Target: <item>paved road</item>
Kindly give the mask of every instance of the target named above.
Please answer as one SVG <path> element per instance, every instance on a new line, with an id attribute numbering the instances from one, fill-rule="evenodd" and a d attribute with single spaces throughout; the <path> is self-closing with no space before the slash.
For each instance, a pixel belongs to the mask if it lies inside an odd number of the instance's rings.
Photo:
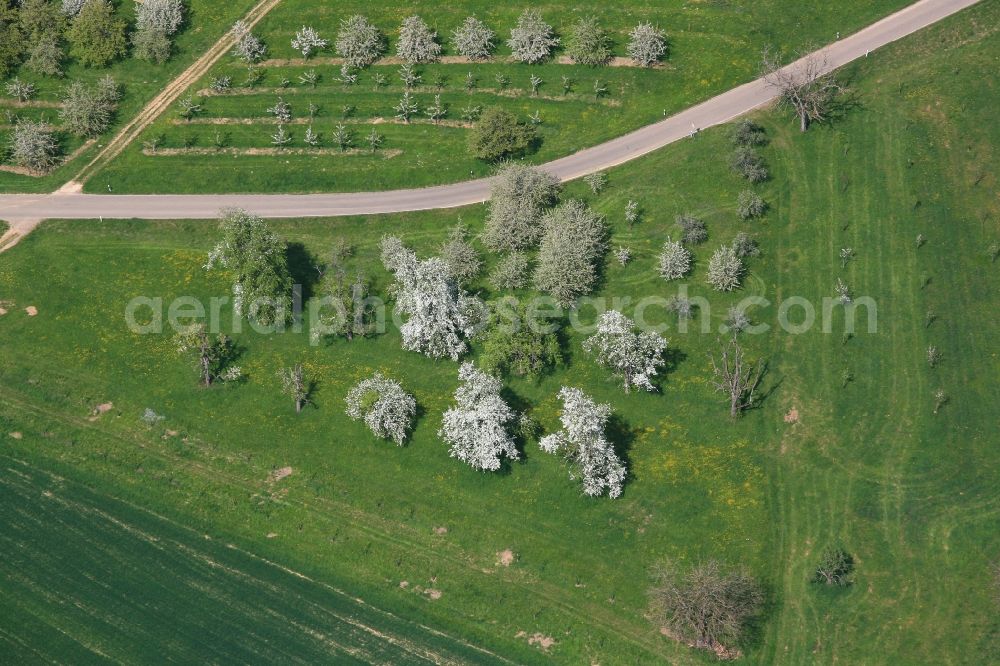
<path id="1" fill-rule="evenodd" d="M 489 179 L 482 179 L 454 184 L 418 189 L 368 193 L 285 195 L 93 195 L 66 193 L 43 195 L 0 195 L 0 218 L 17 223 L 23 231 L 34 221 L 51 218 L 88 219 L 99 218 L 194 219 L 214 218 L 222 207 L 241 207 L 266 217 L 316 217 L 385 213 L 455 207 L 481 202 L 488 198 Z M 773 100 L 776 92 L 762 78 L 729 91 L 662 121 L 608 142 L 546 164 L 544 168 L 565 181 L 621 164 L 689 136 L 692 127 L 705 128 L 731 120 Z M 828 67 L 832 70 L 974 4 L 979 0 L 922 0 L 856 33 L 819 50 Z"/>

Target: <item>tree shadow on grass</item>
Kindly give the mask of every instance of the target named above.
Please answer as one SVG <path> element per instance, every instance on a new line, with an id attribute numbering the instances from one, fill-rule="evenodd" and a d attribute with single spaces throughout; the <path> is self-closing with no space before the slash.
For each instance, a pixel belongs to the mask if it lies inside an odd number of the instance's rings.
<path id="1" fill-rule="evenodd" d="M 617 456 L 626 467 L 627 473 L 623 485 L 623 494 L 633 479 L 632 467 L 630 457 L 630 452 L 639 431 L 632 427 L 618 414 L 612 413 L 605 425 L 605 436 L 612 445 Z"/>
<path id="2" fill-rule="evenodd" d="M 286 244 L 286 258 L 291 278 L 294 285 L 301 285 L 302 293 L 302 303 L 306 302 L 315 295 L 315 291 L 320 277 L 316 268 L 317 260 L 301 242 L 291 242 Z"/>

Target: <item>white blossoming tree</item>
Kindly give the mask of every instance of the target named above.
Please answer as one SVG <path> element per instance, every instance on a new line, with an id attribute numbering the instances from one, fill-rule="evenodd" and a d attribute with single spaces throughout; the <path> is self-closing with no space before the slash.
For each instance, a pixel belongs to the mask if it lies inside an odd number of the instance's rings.
<path id="1" fill-rule="evenodd" d="M 405 443 L 416 413 L 416 402 L 413 396 L 407 393 L 399 383 L 376 372 L 372 376 L 361 381 L 354 386 L 345 398 L 347 415 L 354 420 L 362 420 L 376 437 L 394 441 L 399 447 Z"/>
<path id="2" fill-rule="evenodd" d="M 406 18 L 402 23 L 397 47 L 397 56 L 408 63 L 424 63 L 438 60 L 441 52 L 441 46 L 437 41 L 437 35 L 426 23 L 421 17 L 415 15 Z"/>
<path id="3" fill-rule="evenodd" d="M 495 32 L 474 16 L 468 16 L 460 27 L 455 30 L 452 35 L 452 40 L 459 54 L 472 60 L 484 60 L 490 57 L 494 48 Z"/>
<path id="4" fill-rule="evenodd" d="M 172 35 L 179 29 L 183 22 L 184 14 L 184 5 L 182 0 L 146 0 L 135 3 L 136 21 L 136 29 L 140 31 L 149 30 L 160 32 L 166 35 Z"/>
<path id="5" fill-rule="evenodd" d="M 59 164 L 59 145 L 52 128 L 43 122 L 37 122 L 27 119 L 19 119 L 9 139 L 10 156 L 14 163 L 40 173 L 48 172 Z"/>
<path id="6" fill-rule="evenodd" d="M 629 36 L 629 42 L 627 46 L 627 53 L 634 63 L 643 67 L 650 67 L 660 61 L 667 52 L 667 45 L 665 32 L 649 23 L 641 23 L 632 30 Z"/>
<path id="7" fill-rule="evenodd" d="M 511 50 L 514 59 L 523 63 L 534 64 L 541 62 L 550 57 L 553 48 L 559 44 L 560 40 L 554 36 L 552 26 L 546 23 L 538 12 L 532 9 L 527 9 L 520 15 L 517 25 L 511 32 L 511 36 L 507 43 Z"/>
<path id="8" fill-rule="evenodd" d="M 249 26 L 244 21 L 240 20 L 235 23 L 231 29 L 231 33 L 235 40 L 233 54 L 249 64 L 255 63 L 261 60 L 264 56 L 267 50 L 266 45 L 256 36 L 251 31 Z"/>
<path id="9" fill-rule="evenodd" d="M 433 358 L 450 358 L 456 361 L 467 349 L 465 339 L 473 333 L 483 308 L 482 302 L 461 290 L 446 261 L 437 257 L 421 260 L 396 237 L 388 236 L 381 240 L 382 263 L 395 277 L 396 308 L 407 320 L 400 328 L 404 349 L 419 352 Z"/>
<path id="10" fill-rule="evenodd" d="M 75 16 L 79 13 L 86 1 L 87 0 L 62 0 L 62 12 L 66 15 L 71 17 Z"/>
<path id="11" fill-rule="evenodd" d="M 734 247 L 730 245 L 723 245 L 716 250 L 710 258 L 706 280 L 710 285 L 718 291 L 732 291 L 740 286 L 744 268 L 743 264 Z"/>
<path id="12" fill-rule="evenodd" d="M 558 393 L 564 405 L 560 419 L 564 429 L 542 438 L 539 444 L 543 451 L 554 454 L 562 454 L 574 467 L 570 477 L 582 479 L 584 495 L 599 496 L 606 493 L 614 499 L 621 495 L 626 473 L 625 465 L 615 452 L 613 445 L 606 439 L 605 430 L 611 411 L 609 405 L 596 403 L 578 388 L 564 387 Z"/>
<path id="13" fill-rule="evenodd" d="M 664 363 L 663 354 L 668 342 L 655 332 L 649 331 L 637 333 L 635 323 L 619 311 L 611 310 L 602 314 L 599 319 L 596 333 L 583 343 L 584 350 L 594 355 L 599 364 L 610 369 L 623 378 L 625 391 L 629 392 L 634 386 L 650 391 L 656 390 L 651 380 L 656 376 L 658 370 Z"/>
<path id="14" fill-rule="evenodd" d="M 456 405 L 444 413 L 443 422 L 438 435 L 451 446 L 450 455 L 481 471 L 494 471 L 500 468 L 504 456 L 511 460 L 518 460 L 519 454 L 510 431 L 516 419 L 516 415 L 499 394 L 503 384 L 498 379 L 475 368 L 472 363 L 466 362 L 459 368 L 459 378 L 462 383 L 455 392 Z"/>
<path id="15" fill-rule="evenodd" d="M 662 278 L 669 281 L 679 279 L 685 276 L 689 271 L 691 267 L 691 254 L 681 243 L 674 241 L 668 237 L 658 258 L 658 270 Z"/>
<path id="16" fill-rule="evenodd" d="M 303 26 L 291 41 L 291 47 L 303 54 L 303 58 L 309 58 L 312 53 L 326 49 L 329 44 L 328 40 L 322 38 L 313 27 Z"/>
<path id="17" fill-rule="evenodd" d="M 381 57 L 385 50 L 385 39 L 381 32 L 362 15 L 355 15 L 341 21 L 340 30 L 337 36 L 335 45 L 337 53 L 350 67 L 361 68 L 369 66 Z"/>

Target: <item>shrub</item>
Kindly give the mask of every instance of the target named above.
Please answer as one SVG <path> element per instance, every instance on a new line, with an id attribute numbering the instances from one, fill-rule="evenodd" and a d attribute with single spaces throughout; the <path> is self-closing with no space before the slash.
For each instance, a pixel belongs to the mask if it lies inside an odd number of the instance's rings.
<path id="1" fill-rule="evenodd" d="M 831 586 L 844 587 L 851 584 L 851 576 L 854 570 L 854 557 L 841 548 L 832 548 L 824 552 L 812 578 L 812 582 Z"/>
<path id="2" fill-rule="evenodd" d="M 765 181 L 769 178 L 769 172 L 761 156 L 751 147 L 742 146 L 736 148 L 731 155 L 729 161 L 730 167 L 733 171 L 752 183 L 757 183 Z"/>
<path id="3" fill-rule="evenodd" d="M 536 376 L 548 369 L 562 363 L 562 357 L 557 336 L 553 333 L 545 332 L 535 321 L 530 321 L 526 307 L 519 304 L 512 310 L 500 310 L 505 304 L 501 303 L 491 314 L 488 328 L 483 339 L 483 349 L 479 362 L 487 372 L 499 374 L 513 374 L 519 376 Z"/>
<path id="4" fill-rule="evenodd" d="M 764 128 L 745 118 L 733 126 L 731 137 L 731 141 L 735 146 L 746 147 L 762 146 L 766 144 L 768 140 Z"/>
<path id="5" fill-rule="evenodd" d="M 701 220 L 690 215 L 684 214 L 676 217 L 675 221 L 681 228 L 683 233 L 682 238 L 683 243 L 689 245 L 696 245 L 705 242 L 708 238 L 708 233 L 705 223 Z"/>
<path id="6" fill-rule="evenodd" d="M 767 205 L 764 201 L 758 194 L 751 190 L 744 190 L 738 195 L 737 210 L 738 217 L 743 220 L 747 220 L 760 217 L 767 211 Z"/>

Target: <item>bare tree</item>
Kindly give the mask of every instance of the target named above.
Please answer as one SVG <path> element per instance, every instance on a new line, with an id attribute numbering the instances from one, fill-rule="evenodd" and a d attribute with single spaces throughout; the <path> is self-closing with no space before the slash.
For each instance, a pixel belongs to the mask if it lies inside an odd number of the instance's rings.
<path id="1" fill-rule="evenodd" d="M 720 563 L 714 560 L 710 560 L 684 573 L 678 572 L 674 563 L 667 561 L 656 566 L 653 571 L 654 583 L 650 590 L 651 615 L 654 620 L 669 629 L 672 634 L 696 647 L 713 650 L 718 654 L 733 656 L 737 654 L 733 646 L 743 638 L 748 623 L 761 612 L 764 600 L 764 593 L 759 583 L 744 570 L 726 571 Z"/>
<path id="2" fill-rule="evenodd" d="M 713 383 L 717 391 L 726 394 L 730 401 L 730 416 L 735 418 L 754 404 L 754 394 L 760 384 L 766 365 L 760 362 L 753 363 L 746 360 L 744 351 L 735 336 L 727 343 L 721 343 L 721 357 L 717 360 L 714 355 L 710 355 L 713 367 L 714 377 Z"/>
<path id="3" fill-rule="evenodd" d="M 773 53 L 765 51 L 762 62 L 765 81 L 779 91 L 781 103 L 793 110 L 799 119 L 801 132 L 806 132 L 810 123 L 823 121 L 829 117 L 837 97 L 846 91 L 845 87 L 836 80 L 829 65 L 827 57 L 821 53 L 808 55 L 792 65 L 782 68 Z"/>

